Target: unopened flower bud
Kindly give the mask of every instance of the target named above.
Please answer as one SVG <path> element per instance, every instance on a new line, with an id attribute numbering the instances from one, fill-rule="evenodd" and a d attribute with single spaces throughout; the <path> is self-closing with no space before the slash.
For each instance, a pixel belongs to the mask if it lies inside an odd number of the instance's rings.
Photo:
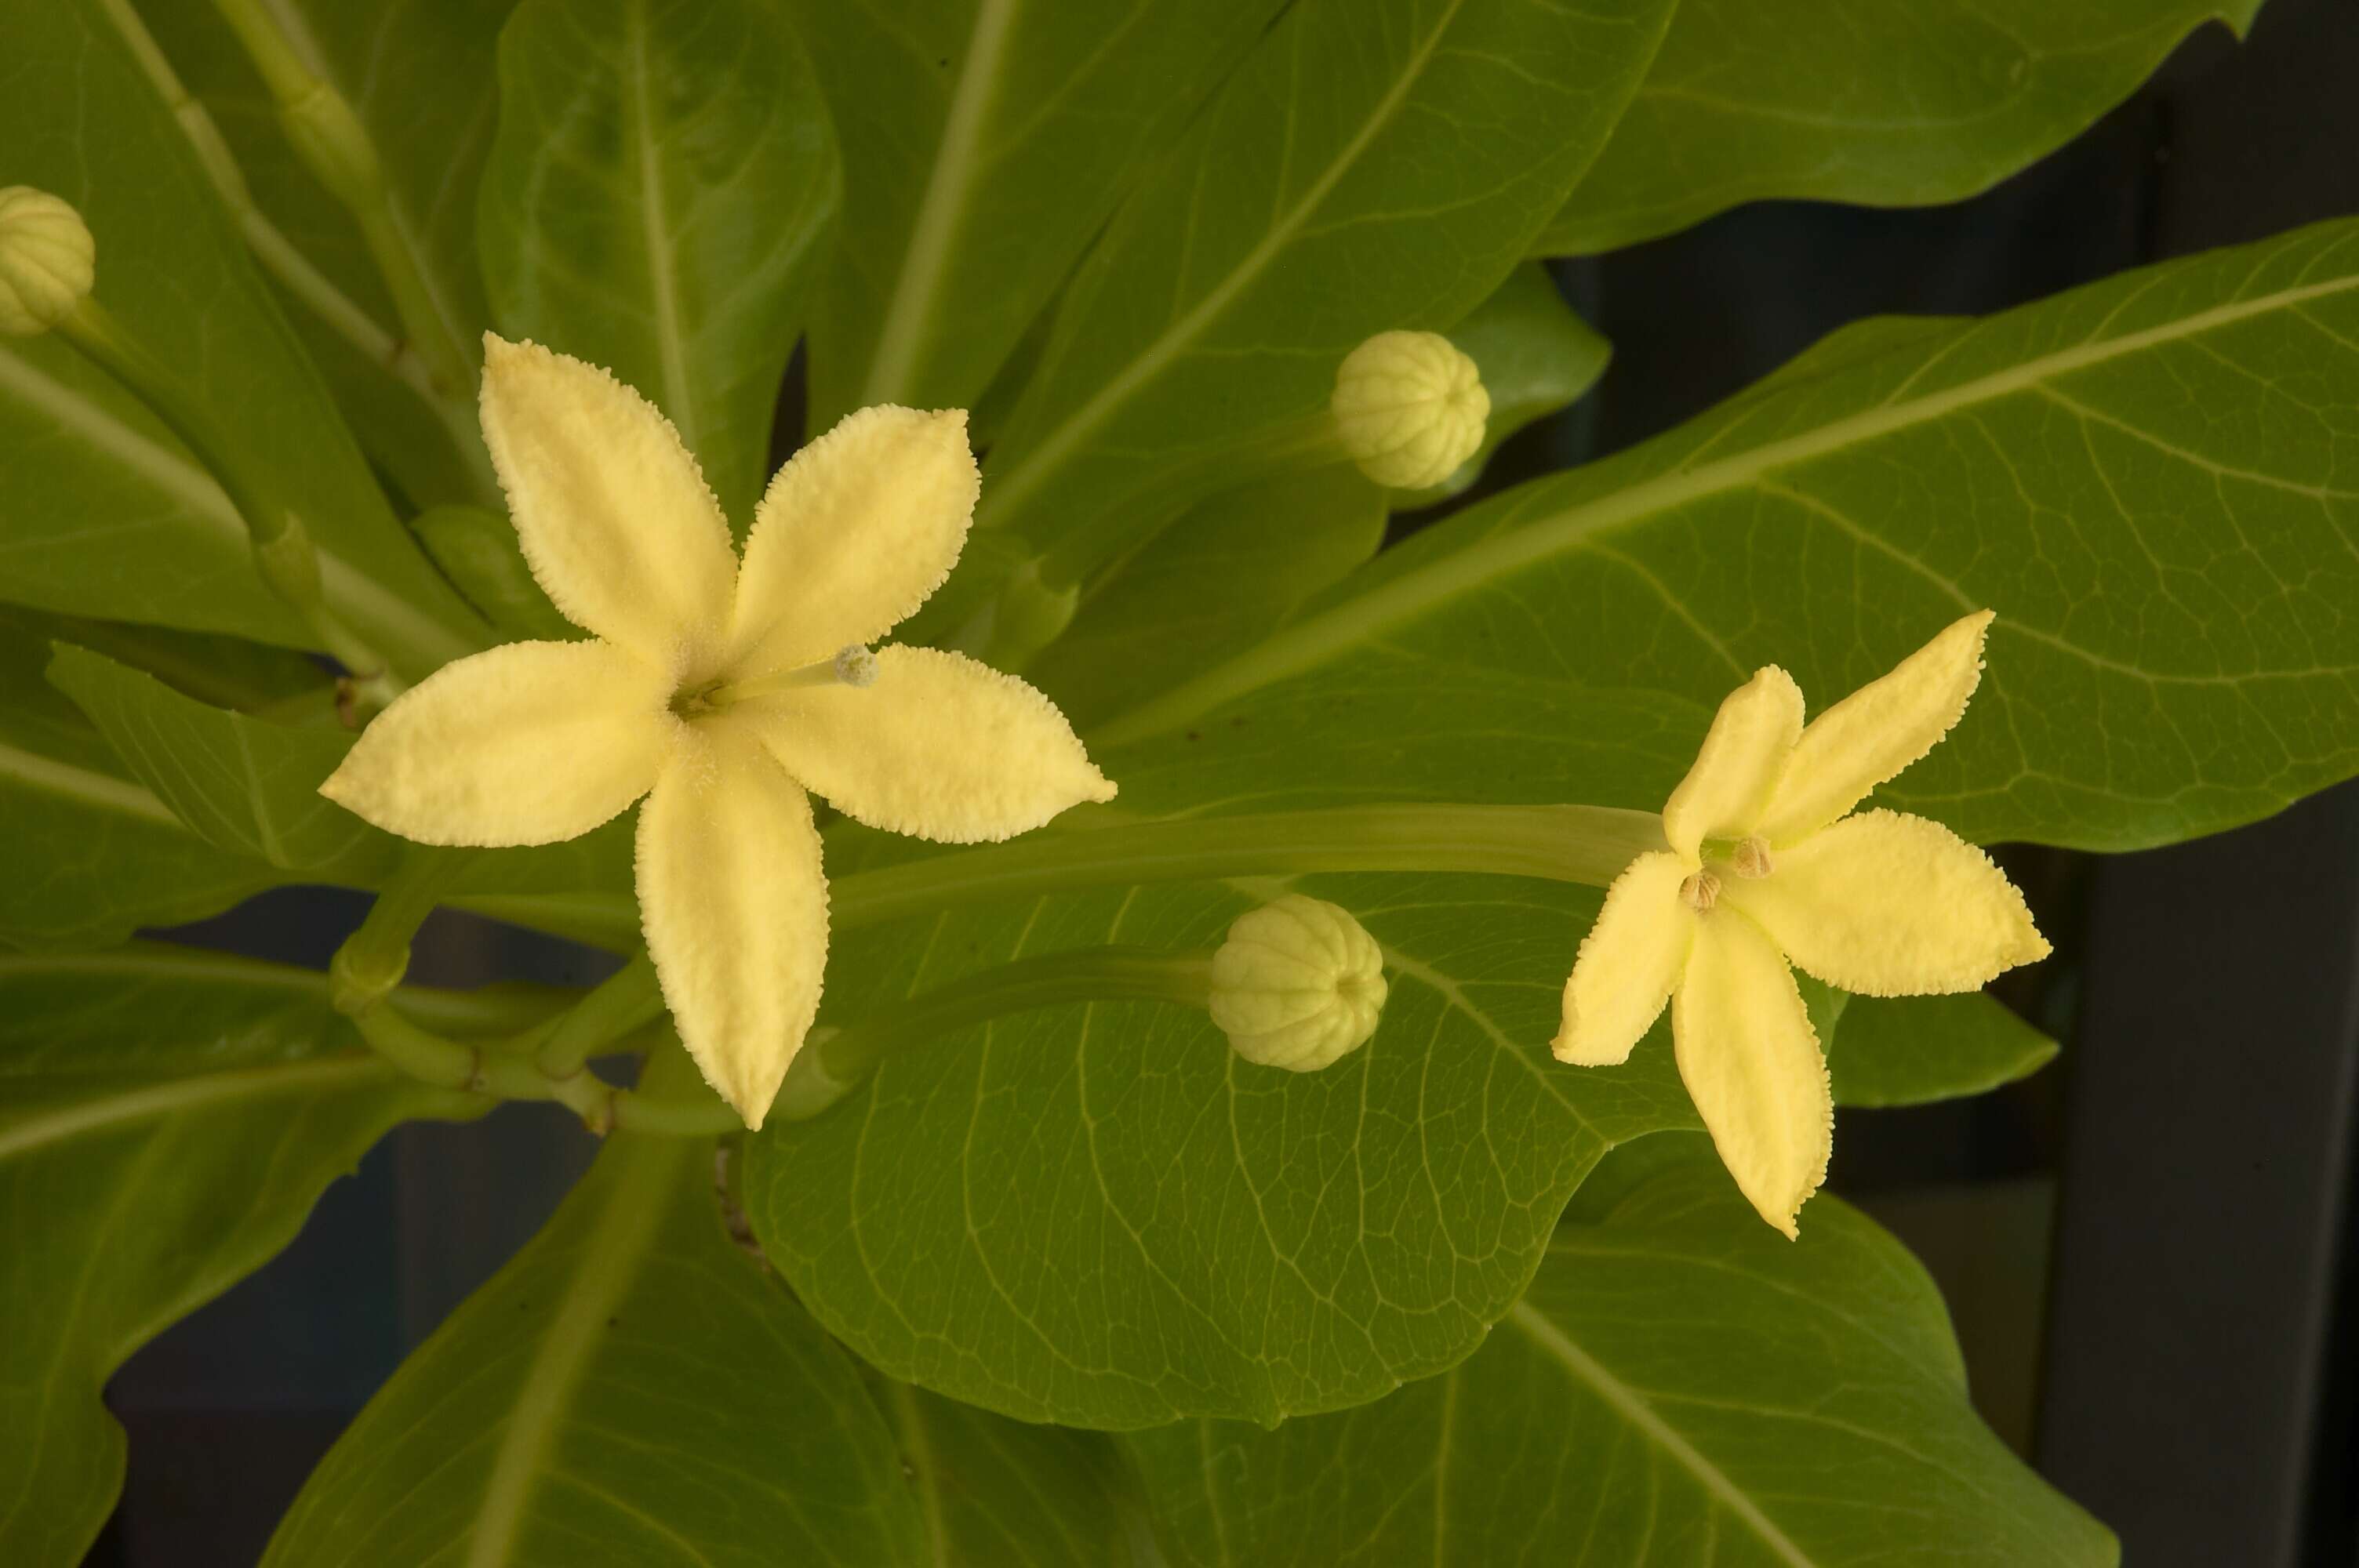
<path id="1" fill-rule="evenodd" d="M 94 276 L 94 241 L 78 211 L 62 199 L 27 186 L 0 188 L 0 333 L 22 336 L 42 334 L 58 324 L 91 292 Z"/>
<path id="2" fill-rule="evenodd" d="M 1480 449 L 1491 404 L 1475 362 L 1441 334 L 1394 330 L 1373 336 L 1348 355 L 1340 365 L 1331 407 L 1342 443 L 1360 470 L 1373 481 L 1395 490 L 1422 490 L 1441 483 Z"/>
<path id="3" fill-rule="evenodd" d="M 1349 913 L 1332 903 L 1290 893 L 1238 918 L 1212 959 L 1209 1005 L 1211 1015 L 1240 1055 L 1257 1064 L 1304 1073 L 1322 1068 L 1365 1043 L 1374 1033 L 1386 993 L 1379 946 Z"/>

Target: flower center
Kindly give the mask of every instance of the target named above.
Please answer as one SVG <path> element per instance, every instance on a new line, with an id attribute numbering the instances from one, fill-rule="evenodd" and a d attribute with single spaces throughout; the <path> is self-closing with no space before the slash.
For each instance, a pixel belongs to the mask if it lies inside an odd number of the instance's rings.
<path id="1" fill-rule="evenodd" d="M 1705 867 L 1689 875 L 1680 885 L 1679 896 L 1683 903 L 1699 914 L 1709 912 L 1716 903 L 1721 890 L 1721 878 L 1712 870 Z"/>
<path id="2" fill-rule="evenodd" d="M 1729 859 L 1730 868 L 1737 877 L 1748 880 L 1757 880 L 1767 877 L 1775 867 L 1770 847 L 1766 839 L 1756 835 L 1747 838 L 1736 845 Z"/>
<path id="3" fill-rule="evenodd" d="M 874 685 L 879 672 L 879 662 L 871 648 L 856 643 L 844 646 L 832 658 L 737 682 L 723 676 L 679 689 L 671 701 L 672 711 L 682 719 L 691 719 L 715 712 L 734 704 L 799 689 L 840 685 L 862 689 Z"/>

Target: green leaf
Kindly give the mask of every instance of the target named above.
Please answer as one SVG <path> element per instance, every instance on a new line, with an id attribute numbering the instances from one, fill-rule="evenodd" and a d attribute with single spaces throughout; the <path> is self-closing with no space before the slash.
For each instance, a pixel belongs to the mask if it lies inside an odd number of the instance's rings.
<path id="1" fill-rule="evenodd" d="M 770 433 L 783 371 L 806 315 L 839 203 L 842 175 L 832 126 L 803 50 L 776 6 L 755 0 L 524 0 L 500 38 L 500 121 L 477 209 L 484 267 L 501 329 L 606 367 L 669 416 L 741 532 L 767 473 Z"/>
<path id="2" fill-rule="evenodd" d="M 180 950 L 144 947 L 86 957 L 0 955 L 0 1211 L 11 1216 L 0 1303 L 10 1330 L 0 1341 L 0 1429 L 10 1433 L 11 1462 L 0 1477 L 0 1561 L 27 1564 L 78 1563 L 109 1510 L 124 1473 L 124 1434 L 100 1401 L 112 1370 L 147 1340 L 259 1266 L 294 1236 L 321 1191 L 390 1127 L 406 1118 L 472 1116 L 489 1102 L 414 1086 L 364 1052 L 328 1009 L 322 976 Z"/>
<path id="3" fill-rule="evenodd" d="M 1522 1292 L 1568 1195 L 1608 1145 L 1660 1128 L 1696 1125 L 1667 1050 L 1649 1041 L 1620 1069 L 1570 1069 L 1549 1058 L 1564 975 L 1600 896 L 1587 888 L 1483 877 L 1307 878 L 1301 889 L 1348 907 L 1386 947 L 1391 994 L 1375 1040 L 1326 1071 L 1303 1076 L 1244 1064 L 1198 1009 L 1109 1002 L 1021 1013 L 894 1054 L 852 1098 L 806 1124 L 774 1119 L 747 1144 L 746 1209 L 766 1251 L 820 1321 L 887 1374 L 1021 1419 L 1124 1429 L 1207 1412 L 1264 1422 L 1364 1401 L 1461 1359 Z M 843 1018 L 1013 957 L 1110 942 L 1202 950 L 1276 885 L 1152 887 L 914 920 L 838 944 L 828 978 L 831 1017 Z"/>
<path id="4" fill-rule="evenodd" d="M 475 193 L 496 120 L 495 45 L 510 0 L 411 0 L 387 6 L 353 5 L 334 0 L 283 0 L 268 8 L 297 56 L 350 105 L 371 137 L 385 180 L 391 227 L 424 284 L 441 329 L 462 354 L 471 377 L 435 404 L 388 374 L 386 363 L 327 325 L 317 308 L 282 289 L 285 308 L 342 406 L 364 448 L 418 505 L 481 494 L 489 473 L 473 421 L 473 373 L 480 364 L 480 335 L 491 318 L 475 254 Z M 255 206 L 343 300 L 397 342 L 406 336 L 398 313 L 353 219 L 304 168 L 282 126 L 277 106 L 242 47 L 212 5 L 140 4 L 137 12 L 170 64 L 225 139 Z"/>
<path id="5" fill-rule="evenodd" d="M 1524 427 L 1572 404 L 1594 384 L 1611 359 L 1612 346 L 1570 308 L 1544 265 L 1527 264 L 1516 269 L 1492 296 L 1446 334 L 1454 344 L 1476 362 L 1492 405 L 1483 443 L 1473 457 L 1440 487 L 1396 499 L 1396 506 L 1419 506 L 1460 492 L 1474 482 L 1500 444 Z"/>
<path id="6" fill-rule="evenodd" d="M 264 709 L 318 719 L 332 719 L 333 680 L 320 664 L 301 653 L 234 638 L 132 623 L 51 614 L 19 607 L 0 606 L 0 643 L 21 651 L 28 668 L 38 671 L 50 643 L 67 642 L 158 676 L 175 688 L 216 706 L 249 711 Z"/>
<path id="7" fill-rule="evenodd" d="M 318 545 L 327 598 L 357 630 L 413 676 L 477 646 L 482 630 L 400 528 L 296 336 L 277 310 L 174 121 L 93 0 L 64 0 L 0 12 L 0 144 L 9 147 L 9 179 L 51 190 L 78 205 L 97 239 L 100 301 L 226 420 L 232 436 L 270 466 Z M 143 407 L 53 335 L 0 345 L 0 465 L 11 477 L 0 498 L 0 590 L 9 600 L 57 611 L 243 634 L 297 647 L 311 635 L 263 585 L 251 561 L 244 525 L 216 481 Z"/>
<path id="8" fill-rule="evenodd" d="M 1339 465 L 1260 483 L 1203 501 L 1131 556 L 1098 585 L 1066 632 L 1026 672 L 1026 677 L 1051 696 L 1073 722 L 1082 725 L 1179 682 L 1221 654 L 1251 646 L 1310 596 L 1366 560 L 1381 543 L 1386 526 L 1386 493 L 1347 467 Z"/>
<path id="9" fill-rule="evenodd" d="M 1684 0 L 1651 70 L 1614 137 L 1538 242 L 1542 254 L 1587 254 L 1669 232 L 1749 200 L 1802 198 L 1883 206 L 1931 205 L 1973 195 L 2069 140 L 2140 85 L 2190 30 L 2214 16 L 2243 31 L 2261 0 L 1921 0 L 1904 8 L 1795 0 Z"/>
<path id="10" fill-rule="evenodd" d="M 923 1529 L 889 1434 L 851 1363 L 724 1233 L 713 1189 L 712 1147 L 708 1141 L 618 1134 L 543 1231 L 409 1358 L 327 1455 L 282 1523 L 265 1561 L 268 1568 L 329 1562 L 409 1565 L 445 1558 L 474 1564 L 702 1565 L 789 1563 L 918 1563 Z"/>
<path id="11" fill-rule="evenodd" d="M 1584 11 L 1538 0 L 1370 0 L 1352 5 L 1296 5 L 1272 27 L 1183 139 L 1116 216 L 1071 283 L 1040 366 L 992 453 L 983 502 L 985 524 L 1016 528 L 1037 543 L 1119 518 L 1166 518 L 1231 477 L 1239 443 L 1322 417 L 1337 363 L 1365 337 L 1383 329 L 1449 327 L 1492 294 L 1611 132 L 1652 54 L 1670 8 L 1663 0 L 1616 0 Z"/>
<path id="12" fill-rule="evenodd" d="M 2168 842 L 2260 817 L 2359 770 L 2359 494 L 2343 482 L 2359 465 L 2359 225 L 2345 222 L 2131 274 L 1988 319 L 1906 335 L 1881 326 L 1680 429 L 1615 458 L 1511 491 L 1386 552 L 1274 636 L 1094 736 L 1111 776 L 1125 779 L 1122 741 L 1189 729 L 1205 735 L 1203 763 L 1224 773 L 1235 751 L 1254 750 L 1271 794 L 1332 789 L 1330 752 L 1356 739 L 1393 758 L 1369 785 L 1422 789 L 1446 776 L 1458 797 L 1658 806 L 1702 734 L 1699 717 L 1759 665 L 1781 664 L 1821 708 L 1874 677 L 1962 612 L 1995 608 L 1984 682 L 1959 730 L 1877 798 L 1943 821 L 1976 842 L 2022 838 L 2111 850 Z M 1595 740 L 1543 719 L 1542 692 L 1645 690 L 1676 736 L 1661 769 L 1584 766 Z M 1274 724 L 1297 743 L 1267 745 Z"/>
<path id="13" fill-rule="evenodd" d="M 821 429 L 854 407 L 886 402 L 922 407 L 968 406 L 979 396 L 1104 221 L 1156 154 L 1278 9 L 1282 0 L 1131 0 L 1123 5 L 1042 6 L 1005 0 L 888 0 L 876 4 L 792 0 L 790 9 L 812 53 L 841 131 L 847 175 L 843 243 L 812 331 L 812 429 Z"/>
<path id="14" fill-rule="evenodd" d="M 412 520 L 411 527 L 429 554 L 470 601 L 505 638 L 519 640 L 576 640 L 583 633 L 559 613 L 531 573 L 509 518 L 473 506 L 446 505 L 432 508 Z"/>
<path id="15" fill-rule="evenodd" d="M 2013 1456 L 1973 1411 L 1959 1352 L 1933 1281 L 1897 1241 L 1838 1200 L 1821 1195 L 1806 1209 L 1799 1245 L 1769 1232 L 1714 1169 L 1684 1164 L 1648 1179 L 1597 1223 L 1566 1226 L 1527 1295 L 1463 1366 L 1366 1407 L 1265 1431 L 1233 1423 L 1190 1422 L 1128 1438 L 1178 1564 L 1729 1561 L 1795 1568 L 1816 1564 L 2108 1568 L 2119 1559 L 2113 1538 Z"/>
<path id="16" fill-rule="evenodd" d="M 318 786 L 340 765 L 355 737 L 341 730 L 299 729 L 215 708 L 170 689 L 154 676 L 69 644 L 59 644 L 48 668 L 49 680 L 80 707 L 133 772 L 184 823 L 210 842 L 287 871 L 311 871 L 322 879 L 370 881 L 389 871 L 399 852 L 398 842 L 320 795 Z"/>
<path id="17" fill-rule="evenodd" d="M 1980 1093 L 2039 1071 L 2059 1054 L 2059 1044 L 1985 992 L 1917 998 L 1851 997 L 1829 1042 L 1827 1054 L 1839 1104 L 1870 1107 L 1915 1105 Z"/>
<path id="18" fill-rule="evenodd" d="M 1134 1518 L 1130 1487 L 1111 1441 L 1101 1434 L 1016 1422 L 870 1373 L 867 1381 L 899 1448 L 902 1467 L 917 1498 L 934 1563 L 997 1568 L 1162 1568 Z"/>
<path id="19" fill-rule="evenodd" d="M 177 924 L 217 913 L 284 878 L 260 860 L 217 848 L 190 830 L 163 801 L 128 773 L 111 747 L 78 709 L 42 678 L 51 651 L 46 640 L 13 626 L 0 626 L 0 858 L 9 869 L 0 879 L 0 944 L 14 946 L 96 947 L 118 943 L 139 927 Z"/>

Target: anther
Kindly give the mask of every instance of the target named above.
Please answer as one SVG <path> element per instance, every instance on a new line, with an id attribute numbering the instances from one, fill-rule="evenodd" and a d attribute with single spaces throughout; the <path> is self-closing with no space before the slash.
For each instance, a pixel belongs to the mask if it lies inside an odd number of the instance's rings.
<path id="1" fill-rule="evenodd" d="M 1756 835 L 1745 838 L 1737 845 L 1731 858 L 1731 868 L 1737 876 L 1750 880 L 1757 880 L 1767 877 L 1775 868 L 1770 847 L 1766 839 Z"/>
<path id="2" fill-rule="evenodd" d="M 842 684 L 857 688 L 866 688 L 874 684 L 879 673 L 879 664 L 876 654 L 867 646 L 856 643 L 844 646 L 834 657 L 833 665 L 835 676 Z"/>
<path id="3" fill-rule="evenodd" d="M 1713 871 L 1704 868 L 1692 873 L 1680 884 L 1679 896 L 1683 903 L 1698 913 L 1709 912 L 1716 903 L 1721 888 L 1720 879 Z"/>

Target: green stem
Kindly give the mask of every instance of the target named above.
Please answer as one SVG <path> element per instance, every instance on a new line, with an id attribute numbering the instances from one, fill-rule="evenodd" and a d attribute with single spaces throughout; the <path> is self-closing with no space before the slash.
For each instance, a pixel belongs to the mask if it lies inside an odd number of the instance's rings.
<path id="1" fill-rule="evenodd" d="M 439 396 L 458 395 L 472 380 L 467 354 L 443 317 L 389 200 L 381 163 L 372 140 L 351 105 L 300 57 L 259 0 L 215 0 L 216 8 L 237 36 L 277 103 L 282 125 L 304 165 L 353 216 Z"/>
<path id="2" fill-rule="evenodd" d="M 868 1076 L 878 1062 L 890 1054 L 997 1017 L 1076 1001 L 1159 1000 L 1202 1007 L 1209 993 L 1212 957 L 1209 953 L 1178 953 L 1139 947 L 1109 946 L 1043 955 L 982 971 L 875 1012 L 845 1028 L 817 1028 L 792 1062 L 772 1112 L 787 1120 L 807 1120 L 836 1103 Z"/>
<path id="3" fill-rule="evenodd" d="M 1158 822 L 1044 833 L 999 845 L 926 859 L 839 879 L 831 888 L 831 925 L 840 930 L 957 905 L 1098 887 L 1250 876 L 1352 872 L 1447 871 L 1519 876 L 1605 887 L 1638 854 L 1665 849 L 1659 817 L 1654 814 L 1585 806 L 1487 806 L 1409 804 Z"/>
<path id="4" fill-rule="evenodd" d="M 477 431 L 474 406 L 462 386 L 440 388 L 415 348 L 391 332 L 316 267 L 257 206 L 243 173 L 204 105 L 188 92 L 128 0 L 100 0 L 101 5 L 184 133 L 219 198 L 236 222 L 249 249 L 268 273 L 332 332 L 346 341 L 363 359 L 424 400 L 446 429 L 482 496 L 496 500 L 500 492 Z"/>
<path id="5" fill-rule="evenodd" d="M 581 1072 L 588 1060 L 660 1014 L 662 1003 L 653 966 L 643 947 L 623 968 L 583 996 L 575 1006 L 559 1017 L 536 1052 L 539 1069 L 553 1078 L 566 1078 Z"/>
<path id="6" fill-rule="evenodd" d="M 56 330 L 82 353 L 153 411 L 213 473 L 245 522 L 258 573 L 273 591 L 297 613 L 324 650 L 345 666 L 356 698 L 370 708 L 383 708 L 404 688 L 385 657 L 353 631 L 327 602 L 315 549 L 300 515 L 283 499 L 266 468 L 248 460 L 178 375 L 92 297 L 84 297 Z"/>
<path id="7" fill-rule="evenodd" d="M 360 927 L 340 946 L 331 963 L 331 997 L 337 1011 L 355 1016 L 371 1010 L 397 986 L 406 973 L 416 932 L 471 860 L 470 851 L 412 844 L 408 846 L 403 862 L 382 889 Z"/>

